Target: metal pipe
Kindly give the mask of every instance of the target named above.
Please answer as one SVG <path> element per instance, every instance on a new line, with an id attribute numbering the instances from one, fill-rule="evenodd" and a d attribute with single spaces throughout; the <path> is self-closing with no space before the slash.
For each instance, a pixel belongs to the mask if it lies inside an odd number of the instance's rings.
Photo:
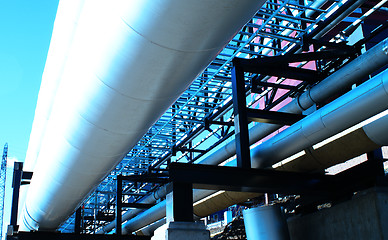
<path id="1" fill-rule="evenodd" d="M 277 169 L 300 172 L 308 172 L 315 171 L 318 169 L 325 169 L 349 159 L 355 158 L 367 152 L 370 152 L 383 146 L 388 145 L 388 135 L 385 133 L 388 132 L 388 112 L 384 111 L 383 113 L 376 116 L 339 133 L 304 150 L 301 154 L 295 155 L 272 166 Z M 374 120 L 378 117 L 380 119 Z M 372 119 L 373 122 L 369 123 Z"/>
<path id="2" fill-rule="evenodd" d="M 71 48 L 78 23 L 79 18 L 83 8 L 84 0 L 70 0 L 68 1 L 60 1 L 54 24 L 54 28 L 52 34 L 51 41 L 41 82 L 37 103 L 35 110 L 35 115 L 29 139 L 29 143 L 24 164 L 24 170 L 33 172 L 39 152 L 43 137 L 52 108 L 53 104 L 67 60 L 67 54 L 64 54 Z M 22 185 L 20 191 L 20 205 L 23 206 L 25 199 L 28 189 L 28 185 Z M 22 212 L 20 210 L 19 216 Z"/>
<path id="3" fill-rule="evenodd" d="M 165 185 L 161 187 L 160 187 L 157 191 L 141 200 L 141 203 L 148 204 L 152 204 L 156 202 L 158 200 L 164 198 L 167 194 L 167 186 Z M 143 211 L 142 209 L 132 209 L 125 212 L 122 217 L 122 221 L 124 222 L 137 215 Z M 97 233 L 98 234 L 102 234 L 108 232 L 109 232 L 116 227 L 116 223 L 117 222 L 113 221 L 108 224 L 102 227 Z"/>
<path id="4" fill-rule="evenodd" d="M 266 168 L 323 140 L 354 125 L 387 109 L 388 107 L 388 70 L 384 71 L 351 91 L 347 93 L 320 109 L 268 140 L 260 144 L 251 151 L 252 159 L 252 167 L 257 168 Z"/>
<path id="5" fill-rule="evenodd" d="M 120 1 L 86 0 L 76 31 L 71 49 L 68 53 L 67 61 L 55 99 L 39 152 L 37 163 L 24 208 L 22 229 L 55 230 L 78 206 L 82 201 L 139 140 L 148 129 L 185 90 L 230 40 L 233 36 L 257 11 L 264 1 L 246 0 L 197 0 L 183 1 L 175 0 L 153 1 L 149 0 L 137 1 Z"/>
<path id="6" fill-rule="evenodd" d="M 135 232 L 136 235 L 144 235 L 149 236 L 153 235 L 154 231 L 158 228 L 165 224 L 166 222 L 166 218 L 163 218 L 155 222 L 142 228 Z"/>
<path id="7" fill-rule="evenodd" d="M 224 191 L 219 192 L 211 190 L 193 189 L 193 196 L 194 204 L 193 209 L 195 216 L 200 217 L 209 216 L 209 208 L 213 212 L 221 210 L 228 206 L 245 201 L 246 199 L 255 197 L 259 195 L 258 193 L 244 193 Z M 123 234 L 128 234 L 134 232 L 139 229 L 166 216 L 166 199 L 153 207 L 139 214 L 133 218 L 129 220 L 123 224 Z M 211 201 L 207 201 L 209 196 L 213 198 Z"/>
<path id="8" fill-rule="evenodd" d="M 83 8 L 84 0 L 72 0 L 68 1 L 60 1 L 58 7 L 49 49 L 47 56 L 46 63 L 42 77 L 41 86 L 39 92 L 32 129 L 30 136 L 30 142 L 28 146 L 24 167 L 26 171 L 33 171 L 34 169 L 39 152 L 40 146 L 53 105 L 54 100 L 56 95 L 67 60 L 68 55 L 66 54 L 71 48 L 78 23 L 79 18 Z"/>
<path id="9" fill-rule="evenodd" d="M 365 2 L 367 1 L 365 0 L 355 0 L 357 1 L 351 0 L 347 0 L 346 3 L 342 4 L 345 6 L 345 11 L 341 12 L 339 12 L 340 14 L 330 23 L 325 26 L 322 31 L 321 31 L 313 38 L 315 39 L 319 39 L 327 33 L 332 29 L 339 23 L 348 16 L 352 13 Z"/>

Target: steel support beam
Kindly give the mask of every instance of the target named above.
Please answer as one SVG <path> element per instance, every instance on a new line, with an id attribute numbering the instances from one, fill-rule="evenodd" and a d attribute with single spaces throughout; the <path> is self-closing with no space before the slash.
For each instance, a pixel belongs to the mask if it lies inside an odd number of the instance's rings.
<path id="1" fill-rule="evenodd" d="M 258 122 L 275 124 L 284 125 L 289 125 L 289 126 L 299 121 L 305 117 L 304 115 L 299 114 L 295 114 L 282 112 L 268 111 L 257 109 L 247 108 L 247 114 L 248 120 Z"/>
<path id="2" fill-rule="evenodd" d="M 143 175 L 137 175 L 121 176 L 122 181 L 139 182 L 158 183 L 168 183 L 169 181 L 167 177 L 169 176 L 162 174 L 145 174 Z"/>
<path id="3" fill-rule="evenodd" d="M 23 171 L 23 163 L 21 162 L 15 162 L 14 165 L 13 180 L 12 184 L 13 192 L 12 201 L 11 214 L 10 225 L 13 229 L 12 228 L 13 232 L 17 232 L 18 231 L 18 227 L 17 222 L 18 211 L 19 193 L 22 179 Z"/>
<path id="4" fill-rule="evenodd" d="M 153 207 L 156 204 L 152 204 L 138 203 L 122 203 L 122 206 L 127 208 L 131 208 L 146 209 Z"/>
<path id="5" fill-rule="evenodd" d="M 235 132 L 236 146 L 236 150 L 237 166 L 241 168 L 251 168 L 251 162 L 249 145 L 249 134 L 247 113 L 246 100 L 246 92 L 244 75 L 244 71 L 240 67 L 238 63 L 233 62 L 234 66 L 232 70 L 232 90 L 233 98 L 234 118 Z"/>
<path id="6" fill-rule="evenodd" d="M 123 176 L 121 174 L 117 176 L 116 193 L 116 233 L 118 236 L 122 235 L 122 187 Z"/>
<path id="7" fill-rule="evenodd" d="M 195 164 L 175 163 L 171 163 L 169 167 L 169 172 L 171 181 L 176 182 L 189 183 L 193 183 L 193 188 L 245 192 L 274 193 L 285 194 L 316 194 L 318 195 L 335 193 L 337 189 L 332 187 L 334 183 L 341 182 L 342 178 L 335 176 L 316 174 L 289 172 L 266 169 L 247 169 L 232 167 Z"/>
<path id="8" fill-rule="evenodd" d="M 282 77 L 292 79 L 299 80 L 312 83 L 323 79 L 323 76 L 318 72 L 314 70 L 299 68 L 295 67 L 291 67 L 286 64 L 270 65 L 263 64 L 261 65 L 252 65 L 244 66 L 244 70 L 247 72 L 266 75 L 271 76 Z"/>
<path id="9" fill-rule="evenodd" d="M 76 211 L 75 217 L 74 232 L 76 234 L 80 234 L 81 232 L 81 227 L 82 221 L 81 217 L 82 209 L 80 206 Z"/>
<path id="10" fill-rule="evenodd" d="M 379 177 L 385 176 L 384 165 L 384 160 L 381 147 L 371 152 L 368 152 L 367 155 L 367 162 L 370 168 L 371 173 L 373 174 L 373 173 L 377 176 L 381 176 Z"/>

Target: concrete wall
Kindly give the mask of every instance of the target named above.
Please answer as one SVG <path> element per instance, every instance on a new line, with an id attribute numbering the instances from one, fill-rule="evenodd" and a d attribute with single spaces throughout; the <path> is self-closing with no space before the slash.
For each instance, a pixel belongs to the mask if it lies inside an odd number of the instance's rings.
<path id="1" fill-rule="evenodd" d="M 289 229 L 291 240 L 305 239 L 312 239 L 316 240 L 339 239 L 343 240 L 348 239 L 354 240 L 359 239 L 388 239 L 388 188 L 373 188 L 354 195 L 353 199 L 339 204 L 327 209 L 324 209 L 314 213 L 302 216 L 293 217 L 288 220 Z"/>

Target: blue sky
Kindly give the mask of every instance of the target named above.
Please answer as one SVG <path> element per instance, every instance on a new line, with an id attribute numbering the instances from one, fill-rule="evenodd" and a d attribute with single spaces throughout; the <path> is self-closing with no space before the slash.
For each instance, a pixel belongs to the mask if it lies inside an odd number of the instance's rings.
<path id="1" fill-rule="evenodd" d="M 0 93 L 0 110 L 1 114 L 0 123 L 0 145 L 1 153 L 5 143 L 8 142 L 10 159 L 16 158 L 20 161 L 24 160 L 28 144 L 29 136 L 31 130 L 37 98 L 50 40 L 57 7 L 59 0 L 0 0 L 0 80 L 1 84 Z"/>
<path id="2" fill-rule="evenodd" d="M 24 161 L 31 129 L 42 75 L 49 46 L 54 21 L 59 0 L 0 0 L 0 111 L 0 155 L 2 155 L 4 144 L 8 141 L 9 149 L 9 166 L 13 166 L 13 161 L 17 160 Z M 10 217 L 12 168 L 7 168 L 7 183 L 3 226 L 6 227 L 9 223 Z"/>

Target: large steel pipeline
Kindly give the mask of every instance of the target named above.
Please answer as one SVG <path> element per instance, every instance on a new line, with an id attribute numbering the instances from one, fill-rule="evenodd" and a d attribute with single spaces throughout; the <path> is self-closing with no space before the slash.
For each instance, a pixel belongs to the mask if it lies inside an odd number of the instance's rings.
<path id="1" fill-rule="evenodd" d="M 29 143 L 23 167 L 23 170 L 33 172 L 35 166 L 42 140 L 52 108 L 53 104 L 60 82 L 61 78 L 68 55 L 66 54 L 71 48 L 75 32 L 77 28 L 79 18 L 82 11 L 84 0 L 70 0 L 66 1 L 60 1 L 56 16 L 49 49 L 44 70 L 42 77 L 37 103 L 35 110 L 35 115 L 29 139 Z M 22 185 L 20 189 L 20 205 L 23 205 L 29 185 Z"/>
<path id="2" fill-rule="evenodd" d="M 33 177 L 23 210 L 23 222 L 20 230 L 55 230 L 78 206 L 84 199 L 139 140 L 150 127 L 204 69 L 235 34 L 255 13 L 265 1 L 247 0 L 189 0 L 185 1 L 173 0 L 112 1 L 100 0 L 85 0 L 71 47 L 60 82 L 41 144 Z"/>
<path id="3" fill-rule="evenodd" d="M 84 0 L 70 0 L 59 2 L 49 49 L 47 56 L 38 97 L 32 129 L 30 134 L 29 143 L 23 167 L 24 170 L 29 171 L 33 171 L 38 157 L 41 143 L 53 105 L 54 101 L 68 57 L 67 53 L 71 48 L 78 23 L 79 18 L 83 8 Z"/>
<path id="4" fill-rule="evenodd" d="M 339 70 L 303 94 L 297 99 L 293 101 L 280 110 L 286 112 L 300 113 L 314 104 L 322 101 L 333 95 L 339 93 L 353 84 L 365 78 L 371 73 L 388 64 L 388 39 L 386 39 Z M 203 164 L 219 164 L 231 157 L 235 154 L 235 142 L 231 140 L 226 146 L 215 152 L 204 160 L 199 163 Z M 250 142 L 253 143 L 261 139 L 272 132 L 278 129 L 281 126 L 266 124 L 258 124 L 251 129 L 250 130 Z M 218 200 L 213 200 L 213 203 L 209 203 L 210 208 L 202 204 L 196 207 L 196 214 L 199 216 L 204 216 L 218 210 L 221 210 L 228 206 L 220 204 L 217 207 Z M 128 227 L 142 222 L 139 226 L 144 226 L 148 224 L 143 218 L 139 217 L 134 220 L 129 220 L 130 223 L 125 223 L 124 228 L 126 232 L 136 231 L 137 229 Z M 146 216 L 150 214 L 146 210 L 141 216 Z M 129 213 L 122 215 L 128 217 L 133 214 Z M 222 193 L 216 197 L 222 198 Z M 104 231 L 109 231 L 111 226 Z M 225 153 L 225 147 L 229 151 Z M 203 190 L 197 190 L 196 192 L 198 193 Z M 237 203 L 236 201 L 230 205 Z M 166 204 L 162 202 L 161 204 Z M 212 200 L 207 201 L 211 202 Z"/>

